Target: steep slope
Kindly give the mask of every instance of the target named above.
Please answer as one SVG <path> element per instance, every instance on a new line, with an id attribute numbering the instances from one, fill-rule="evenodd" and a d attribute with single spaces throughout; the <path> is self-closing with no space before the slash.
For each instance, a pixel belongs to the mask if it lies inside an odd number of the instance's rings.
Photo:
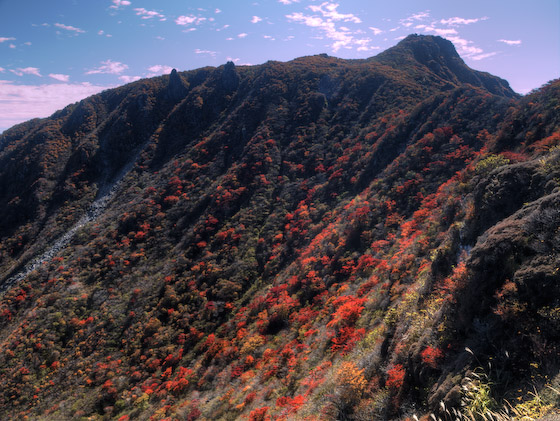
<path id="1" fill-rule="evenodd" d="M 67 419 L 400 419 L 444 410 L 478 414 L 518 401 L 515 410 L 547 411 L 557 405 L 558 374 L 557 357 L 558 270 L 559 82 L 521 99 L 501 79 L 467 68 L 449 42 L 437 37 L 410 36 L 397 46 L 369 60 L 343 60 L 322 55 L 249 67 L 225 65 L 136 82 L 72 105 L 45 120 L 36 120 L 10 129 L 0 139 L 1 280 L 5 283 L 21 272 L 25 278 L 6 288 L 0 307 L 0 410 L 2 418 Z M 21 271 L 24 265 L 49 247 L 116 183 L 118 190 L 94 220 L 77 230 L 57 255 L 29 273 Z M 528 394 L 536 389 L 542 396 L 540 408 Z"/>

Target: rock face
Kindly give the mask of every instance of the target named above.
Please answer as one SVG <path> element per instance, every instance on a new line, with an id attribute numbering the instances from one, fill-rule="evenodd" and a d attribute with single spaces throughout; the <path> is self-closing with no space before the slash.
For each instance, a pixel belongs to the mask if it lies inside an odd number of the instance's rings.
<path id="1" fill-rule="evenodd" d="M 539 416 L 558 407 L 559 308 L 560 224 L 560 80 L 520 99 L 502 79 L 467 68 L 449 41 L 436 37 L 410 36 L 393 48 L 367 60 L 344 60 L 324 55 L 238 68 L 232 63 L 138 81 L 92 97 L 43 119 L 16 126 L 0 136 L 0 382 L 0 419 L 249 419 L 402 420 L 417 417 L 450 419 L 446 411 L 460 411 L 459 420 L 487 416 L 480 403 L 497 414 L 504 408 L 536 419 L 534 393 L 539 393 Z"/>
<path id="2" fill-rule="evenodd" d="M 176 70 L 177 69 L 172 69 L 172 70 L 169 76 L 169 82 L 167 88 L 167 93 L 169 98 L 176 101 L 182 99 L 186 95 L 187 89 L 183 80 Z"/>
<path id="3" fill-rule="evenodd" d="M 236 71 L 234 63 L 230 61 L 224 66 L 222 76 L 222 83 L 225 90 L 229 92 L 236 90 L 239 84 L 239 76 Z"/>

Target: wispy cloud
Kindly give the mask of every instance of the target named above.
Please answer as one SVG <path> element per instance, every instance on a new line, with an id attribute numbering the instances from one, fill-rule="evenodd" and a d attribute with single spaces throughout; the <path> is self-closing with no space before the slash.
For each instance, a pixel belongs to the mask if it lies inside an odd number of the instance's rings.
<path id="1" fill-rule="evenodd" d="M 277 0 L 281 3 L 285 5 L 289 5 L 295 3 L 299 3 L 300 0 Z"/>
<path id="2" fill-rule="evenodd" d="M 121 75 L 123 76 L 119 76 L 119 80 L 120 80 L 125 83 L 130 83 L 141 79 L 141 76 L 137 76 Z"/>
<path id="3" fill-rule="evenodd" d="M 2 67 L 0 67 L 0 73 L 4 73 L 5 71 L 6 70 Z"/>
<path id="4" fill-rule="evenodd" d="M 447 19 L 443 19 L 439 22 L 445 25 L 455 26 L 462 25 L 467 25 L 481 21 L 487 20 L 488 18 L 489 17 L 485 17 L 469 19 L 458 17 L 454 17 Z"/>
<path id="5" fill-rule="evenodd" d="M 172 71 L 173 67 L 167 65 L 163 65 L 159 64 L 158 65 L 154 65 L 148 68 L 148 77 L 156 76 L 164 74 L 168 74 Z"/>
<path id="6" fill-rule="evenodd" d="M 522 41 L 520 40 L 512 40 L 500 39 L 497 41 L 504 43 L 508 45 L 513 45 L 518 46 L 522 44 Z"/>
<path id="7" fill-rule="evenodd" d="M 239 38 L 244 38 L 248 36 L 248 34 L 246 33 L 241 33 L 236 36 Z"/>
<path id="8" fill-rule="evenodd" d="M 321 13 L 323 17 L 329 20 L 336 21 L 352 22 L 357 23 L 362 23 L 361 19 L 353 14 L 343 14 L 338 12 L 337 9 L 340 5 L 336 3 L 323 2 L 321 5 L 317 6 L 312 5 L 308 7 L 311 11 Z"/>
<path id="9" fill-rule="evenodd" d="M 76 35 L 82 33 L 83 33 L 87 32 L 79 28 L 73 26 L 61 24 L 62 23 L 55 23 L 54 26 L 58 28 L 66 30 L 72 32 L 74 32 Z"/>
<path id="10" fill-rule="evenodd" d="M 136 15 L 141 16 L 141 19 L 147 19 L 158 18 L 162 21 L 166 19 L 164 15 L 156 11 L 152 10 L 148 10 L 144 8 L 136 8 L 132 9 L 136 12 Z"/>
<path id="11" fill-rule="evenodd" d="M 0 37 L 0 43 L 6 42 L 9 41 L 14 41 L 17 39 L 13 37 Z"/>
<path id="12" fill-rule="evenodd" d="M 42 76 L 39 69 L 34 67 L 28 67 L 24 68 L 18 68 L 15 70 L 10 70 L 10 71 L 18 76 L 22 76 L 25 74 L 34 75 L 39 77 L 43 77 Z"/>
<path id="13" fill-rule="evenodd" d="M 384 31 L 378 28 L 374 27 L 369 27 L 369 29 L 373 31 L 374 35 L 378 35 L 384 32 Z"/>
<path id="14" fill-rule="evenodd" d="M 422 29 L 426 32 L 431 32 L 439 36 L 443 37 L 447 37 L 457 35 L 458 33 L 455 29 L 451 28 L 437 28 L 433 26 L 423 25 L 418 25 L 414 28 L 417 29 Z"/>
<path id="15" fill-rule="evenodd" d="M 426 11 L 422 12 L 416 13 L 404 19 L 401 19 L 399 22 L 401 25 L 407 28 L 411 26 L 416 22 L 420 21 L 424 21 L 430 17 L 429 11 Z"/>
<path id="16" fill-rule="evenodd" d="M 313 5 L 306 7 L 317 14 L 310 15 L 299 12 L 295 12 L 285 16 L 289 21 L 296 22 L 322 31 L 325 37 L 333 41 L 330 47 L 335 53 L 341 48 L 351 49 L 355 47 L 360 51 L 365 51 L 373 48 L 369 47 L 370 39 L 358 36 L 364 32 L 361 29 L 353 31 L 346 26 L 337 26 L 340 22 L 357 24 L 362 22 L 358 16 L 350 13 L 341 13 L 337 11 L 340 4 L 324 2 L 318 6 Z"/>
<path id="17" fill-rule="evenodd" d="M 26 85 L 14 84 L 8 81 L 0 80 L 0 127 L 7 128 L 19 123 L 35 118 L 47 117 L 56 111 L 70 104 L 111 87 L 107 86 L 98 86 L 87 83 L 77 84 L 56 83 L 40 85 Z"/>
<path id="18" fill-rule="evenodd" d="M 97 68 L 90 70 L 85 73 L 86 75 L 95 74 L 113 74 L 117 75 L 123 72 L 128 69 L 128 65 L 119 62 L 115 62 L 109 59 L 101 62 L 101 66 Z"/>
<path id="19" fill-rule="evenodd" d="M 264 35 L 263 38 L 266 39 L 273 41 L 275 40 L 275 38 L 269 35 Z"/>
<path id="20" fill-rule="evenodd" d="M 214 57 L 216 56 L 217 52 L 209 50 L 202 50 L 197 48 L 193 51 L 197 54 L 206 54 L 211 56 Z"/>
<path id="21" fill-rule="evenodd" d="M 192 15 L 187 15 L 179 16 L 175 21 L 176 24 L 182 26 L 186 26 L 194 24 L 194 25 L 198 25 L 202 23 L 208 19 L 198 16 Z"/>
<path id="22" fill-rule="evenodd" d="M 458 36 L 447 37 L 447 39 L 453 43 L 462 57 L 469 58 L 479 57 L 478 60 L 485 58 L 483 54 L 490 54 L 488 53 L 484 53 L 483 49 L 479 47 L 475 46 L 473 42 L 465 39 Z"/>
<path id="23" fill-rule="evenodd" d="M 222 12 L 220 9 L 216 8 L 215 11 L 216 14 L 218 14 Z"/>
<path id="24" fill-rule="evenodd" d="M 116 9 L 122 6 L 128 6 L 132 3 L 130 1 L 126 0 L 112 0 L 113 4 L 113 5 L 109 8 Z"/>
<path id="25" fill-rule="evenodd" d="M 69 80 L 69 75 L 61 74 L 54 74 L 52 73 L 48 75 L 48 76 L 56 80 L 63 82 L 68 82 Z"/>
<path id="26" fill-rule="evenodd" d="M 476 55 L 471 56 L 470 58 L 473 60 L 477 61 L 485 59 L 496 55 L 498 53 L 494 52 L 490 52 L 488 53 L 484 53 Z"/>
<path id="27" fill-rule="evenodd" d="M 254 24 L 259 22 L 263 19 L 258 16 L 253 16 L 251 20 L 252 21 L 250 22 Z"/>

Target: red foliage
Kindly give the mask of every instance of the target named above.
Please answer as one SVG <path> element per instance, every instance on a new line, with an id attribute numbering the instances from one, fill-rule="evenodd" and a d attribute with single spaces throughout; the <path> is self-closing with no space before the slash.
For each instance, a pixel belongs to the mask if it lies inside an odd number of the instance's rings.
<path id="1" fill-rule="evenodd" d="M 262 407 L 254 410 L 250 412 L 249 417 L 249 421 L 268 421 L 272 418 L 269 418 L 271 417 L 266 415 L 269 409 L 269 407 Z"/>
<path id="2" fill-rule="evenodd" d="M 343 355 L 351 351 L 354 346 L 356 342 L 363 338 L 365 334 L 365 328 L 357 329 L 351 326 L 347 327 L 343 327 L 338 330 L 335 336 L 331 338 L 331 350 L 334 352 L 338 352 L 340 351 Z"/>
<path id="3" fill-rule="evenodd" d="M 422 361 L 426 364 L 433 368 L 437 368 L 437 363 L 443 356 L 443 355 L 442 351 L 438 348 L 434 348 L 431 346 L 427 346 L 421 353 Z"/>
<path id="4" fill-rule="evenodd" d="M 387 374 L 386 387 L 394 391 L 397 391 L 403 386 L 406 373 L 402 365 L 400 364 L 396 364 L 389 370 L 388 370 Z"/>
<path id="5" fill-rule="evenodd" d="M 327 327 L 337 327 L 353 325 L 356 322 L 364 308 L 363 305 L 367 298 L 357 298 L 353 296 L 343 296 L 337 298 L 333 303 L 336 309 L 332 316 L 332 320 L 327 325 Z"/>

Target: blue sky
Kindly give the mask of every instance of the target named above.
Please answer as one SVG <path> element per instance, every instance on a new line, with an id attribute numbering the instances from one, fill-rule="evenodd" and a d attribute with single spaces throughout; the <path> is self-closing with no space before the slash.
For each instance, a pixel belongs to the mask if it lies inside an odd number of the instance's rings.
<path id="1" fill-rule="evenodd" d="M 173 68 L 188 70 L 206 66 L 218 66 L 230 60 L 239 65 L 258 64 L 271 60 L 286 61 L 300 56 L 324 53 L 343 58 L 366 58 L 377 54 L 411 33 L 440 35 L 452 41 L 467 64 L 475 69 L 486 71 L 508 80 L 515 92 L 526 93 L 560 76 L 560 0 L 472 0 L 468 1 L 446 0 L 431 1 L 403 0 L 382 1 L 370 0 L 325 1 L 321 0 L 205 0 L 167 0 L 153 1 L 131 0 L 0 0 L 0 131 L 33 117 L 45 117 L 64 106 L 107 88 L 118 86 L 138 79 L 168 73 Z"/>

